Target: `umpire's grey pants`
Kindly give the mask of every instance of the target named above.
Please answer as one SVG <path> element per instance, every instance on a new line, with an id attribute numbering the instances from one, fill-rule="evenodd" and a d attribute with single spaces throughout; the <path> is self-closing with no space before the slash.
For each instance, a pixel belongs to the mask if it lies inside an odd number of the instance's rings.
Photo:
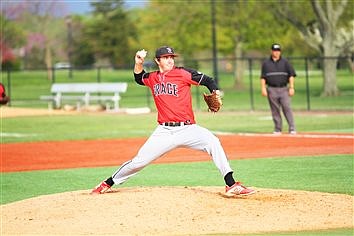
<path id="1" fill-rule="evenodd" d="M 281 132 L 282 130 L 282 120 L 281 113 L 280 109 L 282 109 L 284 115 L 288 123 L 289 128 L 289 132 L 291 131 L 295 131 L 295 127 L 292 109 L 291 108 L 291 101 L 287 87 L 280 87 L 282 88 L 274 87 L 268 87 L 267 89 L 268 95 L 268 99 L 271 111 L 274 124 L 274 131 L 277 132 Z"/>

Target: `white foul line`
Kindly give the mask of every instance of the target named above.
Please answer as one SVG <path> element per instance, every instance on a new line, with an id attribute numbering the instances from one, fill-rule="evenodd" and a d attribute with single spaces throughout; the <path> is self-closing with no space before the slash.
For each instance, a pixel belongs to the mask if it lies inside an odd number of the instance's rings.
<path id="1" fill-rule="evenodd" d="M 346 135 L 328 134 L 297 134 L 293 135 L 289 134 L 265 134 L 247 133 L 237 133 L 237 135 L 244 136 L 253 136 L 258 137 L 256 136 L 263 137 L 284 137 L 303 138 L 325 138 L 344 139 L 354 139 L 354 135 Z"/>

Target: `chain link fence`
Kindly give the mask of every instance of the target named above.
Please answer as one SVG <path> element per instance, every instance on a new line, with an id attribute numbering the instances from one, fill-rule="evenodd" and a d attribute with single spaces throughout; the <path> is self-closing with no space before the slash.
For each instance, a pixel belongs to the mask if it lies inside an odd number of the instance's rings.
<path id="1" fill-rule="evenodd" d="M 89 68 L 70 67 L 45 69 L 12 71 L 12 70 L 1 71 L 1 82 L 5 85 L 7 92 L 11 99 L 9 106 L 18 107 L 33 107 L 44 108 L 48 106 L 47 102 L 42 101 L 38 98 L 42 95 L 50 95 L 50 88 L 53 83 L 125 82 L 129 83 L 127 92 L 121 95 L 121 107 L 148 107 L 153 110 L 155 109 L 151 93 L 147 88 L 136 84 L 134 80 L 132 71 L 133 65 L 127 65 L 127 67 L 117 69 L 106 66 Z M 348 57 L 332 58 L 322 58 L 292 57 L 288 59 L 293 65 L 297 73 L 295 84 L 296 93 L 292 100 L 293 110 L 352 110 L 354 89 L 353 74 L 353 58 Z M 269 110 L 267 99 L 261 96 L 260 87 L 260 75 L 261 65 L 265 58 L 218 58 L 217 63 L 217 73 L 215 78 L 224 94 L 224 100 L 223 111 L 249 110 Z M 322 69 L 324 60 L 337 60 L 336 81 L 340 96 L 330 97 L 321 97 L 324 82 Z M 213 77 L 213 59 L 186 60 L 176 59 L 176 65 L 194 68 Z M 208 92 L 205 87 L 192 86 L 194 110 L 202 110 L 206 109 L 201 93 Z M 157 69 L 153 61 L 147 61 L 144 66 L 146 71 L 151 71 Z"/>

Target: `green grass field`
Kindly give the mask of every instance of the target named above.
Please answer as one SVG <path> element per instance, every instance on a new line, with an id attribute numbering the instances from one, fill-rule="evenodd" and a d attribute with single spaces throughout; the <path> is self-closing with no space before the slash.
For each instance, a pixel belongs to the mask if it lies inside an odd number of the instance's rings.
<path id="1" fill-rule="evenodd" d="M 84 114 L 75 115 L 24 117 L 5 118 L 1 120 L 1 127 L 3 134 L 1 138 L 3 143 L 36 141 L 75 140 L 85 140 L 149 136 L 156 126 L 156 113 L 136 115 L 115 114 L 99 113 L 101 114 L 90 113 Z M 199 124 L 213 131 L 217 131 L 239 133 L 269 133 L 273 131 L 273 125 L 270 112 L 225 112 L 223 111 L 216 114 L 205 112 L 196 112 L 196 119 Z M 319 113 L 295 112 L 295 120 L 298 132 L 344 133 L 353 133 L 353 114 L 349 112 L 343 113 Z M 286 130 L 286 123 L 283 128 Z"/>
<path id="2" fill-rule="evenodd" d="M 296 158 L 277 158 L 249 160 L 230 161 L 231 165 L 235 168 L 237 178 L 245 182 L 245 184 L 262 188 L 289 189 L 314 191 L 349 194 L 354 195 L 353 182 L 353 157 L 350 155 L 336 155 L 334 156 L 300 157 Z M 84 168 L 80 168 L 61 170 L 55 170 L 6 173 L 1 173 L 1 204 L 12 202 L 41 195 L 58 193 L 62 192 L 89 189 L 93 187 L 102 179 L 109 176 L 117 169 L 118 167 Z M 120 187 L 143 186 L 224 186 L 223 181 L 213 163 L 211 162 L 164 164 L 158 164 L 150 165 L 144 169 L 136 176 Z"/>

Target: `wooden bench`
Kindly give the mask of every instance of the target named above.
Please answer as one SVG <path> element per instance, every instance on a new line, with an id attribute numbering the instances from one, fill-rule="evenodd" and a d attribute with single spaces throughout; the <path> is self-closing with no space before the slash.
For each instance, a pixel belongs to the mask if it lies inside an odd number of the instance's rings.
<path id="1" fill-rule="evenodd" d="M 110 110 L 109 102 L 113 102 L 114 104 L 113 108 L 115 111 L 119 110 L 119 106 L 120 94 L 126 92 L 127 88 L 127 83 L 54 83 L 51 87 L 51 91 L 52 95 L 46 95 L 40 96 L 41 100 L 49 101 L 49 105 L 50 107 L 53 103 L 55 108 L 61 108 L 63 101 L 72 101 L 76 102 L 78 111 L 80 108 L 82 103 L 88 107 L 92 101 L 105 102 L 106 104 L 106 110 Z"/>

